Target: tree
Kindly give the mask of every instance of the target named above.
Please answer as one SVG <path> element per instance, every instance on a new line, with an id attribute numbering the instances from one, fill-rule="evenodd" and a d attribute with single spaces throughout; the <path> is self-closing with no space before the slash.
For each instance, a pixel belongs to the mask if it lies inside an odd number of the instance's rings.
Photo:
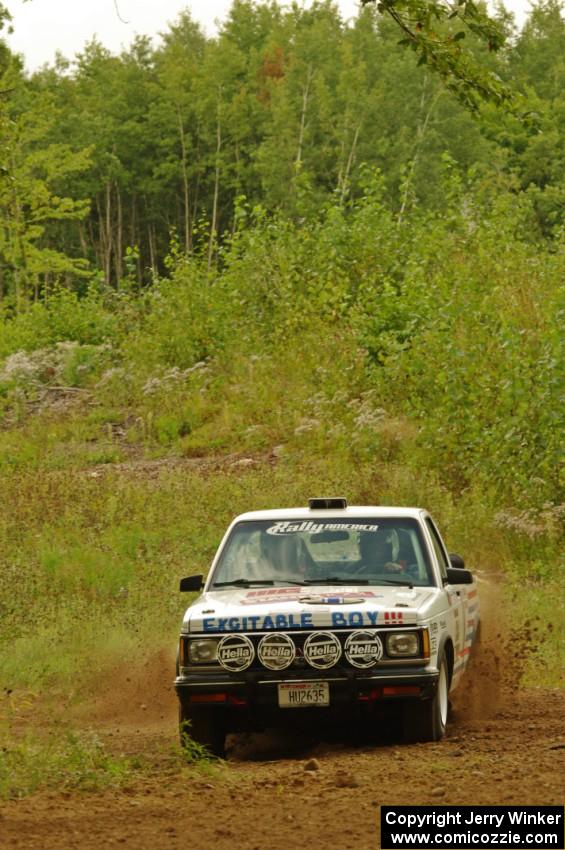
<path id="1" fill-rule="evenodd" d="M 475 112 L 482 102 L 492 102 L 498 105 L 511 105 L 516 98 L 510 87 L 503 82 L 497 74 L 477 61 L 472 51 L 463 47 L 463 42 L 469 33 L 474 34 L 485 44 L 489 51 L 499 51 L 505 43 L 505 32 L 500 22 L 488 16 L 485 5 L 474 0 L 376 0 L 378 11 L 392 19 L 403 35 L 399 43 L 417 53 L 419 64 L 427 66 L 441 77 L 447 87 L 464 106 Z M 362 0 L 364 5 L 374 0 Z"/>
<path id="2" fill-rule="evenodd" d="M 494 140 L 506 159 L 505 169 L 513 175 L 519 189 L 528 191 L 536 213 L 536 219 L 532 230 L 546 236 L 558 231 L 562 225 L 565 209 L 565 20 L 563 3 L 556 0 L 541 0 L 532 7 L 531 13 L 508 56 L 509 70 L 524 93 L 524 101 L 529 111 L 536 116 L 536 124 L 528 126 L 511 115 L 502 115 L 492 112 L 485 114 L 484 133 Z"/>
<path id="3" fill-rule="evenodd" d="M 53 102 L 46 98 L 39 98 L 26 88 L 17 63 L 12 63 L 4 72 L 0 80 L 0 89 L 10 93 L 0 100 L 0 148 L 3 154 L 0 184 L 0 261 L 3 267 L 4 284 L 0 292 L 12 289 L 17 310 L 32 293 L 36 299 L 42 286 L 46 288 L 51 279 L 88 274 L 85 261 L 53 248 L 45 238 L 50 223 L 81 219 L 88 213 L 88 200 L 79 200 L 60 194 L 61 181 L 83 171 L 89 167 L 89 150 L 76 151 L 69 145 L 45 142 L 57 117 Z"/>
<path id="4" fill-rule="evenodd" d="M 155 55 L 156 78 L 155 82 L 156 90 L 148 117 L 150 135 L 156 140 L 157 157 L 153 172 L 153 179 L 161 184 L 161 197 L 176 194 L 180 185 L 182 196 L 182 226 L 178 230 L 183 236 L 184 251 L 191 253 L 193 246 L 193 230 L 198 201 L 196 185 L 198 170 L 198 129 L 196 117 L 195 90 L 197 74 L 204 52 L 206 40 L 200 28 L 185 10 L 163 37 L 163 46 Z"/>

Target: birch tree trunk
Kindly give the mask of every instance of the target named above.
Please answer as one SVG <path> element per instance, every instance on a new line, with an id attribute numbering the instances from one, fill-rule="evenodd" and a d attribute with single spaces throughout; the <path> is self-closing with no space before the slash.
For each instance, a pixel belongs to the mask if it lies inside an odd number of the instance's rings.
<path id="1" fill-rule="evenodd" d="M 117 228 L 116 248 L 115 253 L 116 260 L 115 264 L 116 268 L 116 286 L 118 290 L 123 277 L 123 212 L 121 194 L 120 189 L 118 184 L 116 184 L 117 206 L 118 219 Z"/>
<path id="2" fill-rule="evenodd" d="M 156 258 L 154 245 L 153 228 L 150 223 L 148 226 L 148 242 L 150 258 L 150 267 L 153 272 L 156 266 Z"/>
<path id="3" fill-rule="evenodd" d="M 190 205 L 190 189 L 188 175 L 186 142 L 180 107 L 177 106 L 177 112 L 181 149 L 181 160 L 184 200 L 184 230 L 185 250 L 188 254 L 192 252 L 192 227 Z"/>
<path id="4" fill-rule="evenodd" d="M 419 117 L 414 148 L 414 153 L 404 185 L 403 197 L 398 217 L 398 222 L 401 222 L 408 203 L 409 193 L 413 180 L 417 163 L 421 152 L 421 148 L 424 141 L 429 123 L 436 105 L 443 91 L 440 87 L 436 93 L 430 100 L 426 109 L 426 98 L 428 78 L 428 74 L 425 72 L 422 88 L 419 110 Z"/>
<path id="5" fill-rule="evenodd" d="M 217 237 L 217 220 L 219 189 L 220 167 L 220 154 L 222 142 L 221 127 L 220 104 L 220 99 L 218 99 L 217 112 L 216 141 L 216 160 L 213 202 L 212 215 L 208 254 L 208 271 L 211 268 L 213 255 Z"/>
<path id="6" fill-rule="evenodd" d="M 89 253 L 87 240 L 85 235 L 84 228 L 81 222 L 79 222 L 78 227 L 79 239 L 81 247 L 81 252 L 84 259 L 88 259 L 88 253 Z"/>
<path id="7" fill-rule="evenodd" d="M 27 270 L 27 259 L 25 243 L 23 236 L 22 212 L 19 194 L 18 193 L 16 180 L 12 180 L 12 209 L 14 220 L 12 229 L 14 246 L 13 255 L 14 279 L 15 284 L 16 306 L 16 314 L 19 314 L 21 310 L 23 275 L 24 270 Z M 16 164 L 13 156 L 11 159 L 12 174 L 16 174 Z"/>
<path id="8" fill-rule="evenodd" d="M 307 74 L 306 83 L 303 92 L 302 104 L 299 133 L 297 153 L 295 161 L 295 169 L 298 174 L 301 166 L 307 115 L 308 103 L 310 91 L 310 87 L 314 74 L 312 64 L 309 64 Z"/>
<path id="9" fill-rule="evenodd" d="M 97 235 L 95 231 L 95 222 L 92 216 L 89 217 L 88 222 L 88 230 L 90 238 L 90 243 L 94 249 L 96 260 L 96 264 L 98 268 L 103 268 L 103 256 L 104 256 L 102 244 L 103 242 L 101 210 L 98 196 L 96 196 L 96 207 L 98 215 L 99 226 Z"/>
<path id="10" fill-rule="evenodd" d="M 138 285 L 141 285 L 142 277 L 142 260 L 140 244 L 141 241 L 138 230 L 138 210 L 137 197 L 134 193 L 132 200 L 131 231 L 131 237 L 130 242 L 132 246 L 138 248 L 136 253 L 137 257 L 136 262 Z"/>
<path id="11" fill-rule="evenodd" d="M 343 204 L 348 190 L 351 170 L 355 157 L 356 149 L 361 127 L 361 121 L 357 126 L 355 130 L 347 161 L 344 169 L 340 169 L 338 180 L 338 187 L 340 191 L 340 203 Z"/>
<path id="12" fill-rule="evenodd" d="M 111 182 L 109 179 L 106 185 L 105 223 L 104 270 L 106 285 L 111 286 L 111 271 L 112 249 L 112 238 L 111 215 L 112 211 L 111 198 Z"/>

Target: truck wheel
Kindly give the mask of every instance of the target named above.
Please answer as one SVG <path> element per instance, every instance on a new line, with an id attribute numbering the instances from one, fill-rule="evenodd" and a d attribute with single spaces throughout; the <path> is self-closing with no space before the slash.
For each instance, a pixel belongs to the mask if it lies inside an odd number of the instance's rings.
<path id="1" fill-rule="evenodd" d="M 196 708 L 179 705 L 179 727 L 181 746 L 188 750 L 190 745 L 186 738 L 203 746 L 213 755 L 224 758 L 225 752 L 225 741 L 226 733 L 223 718 L 213 710 L 194 709 Z"/>
<path id="2" fill-rule="evenodd" d="M 441 660 L 437 687 L 434 697 L 429 700 L 409 702 L 405 703 L 404 724 L 404 738 L 410 742 L 428 742 L 441 740 L 445 735 L 449 705 L 448 695 L 449 691 L 449 673 L 447 660 L 444 654 Z"/>

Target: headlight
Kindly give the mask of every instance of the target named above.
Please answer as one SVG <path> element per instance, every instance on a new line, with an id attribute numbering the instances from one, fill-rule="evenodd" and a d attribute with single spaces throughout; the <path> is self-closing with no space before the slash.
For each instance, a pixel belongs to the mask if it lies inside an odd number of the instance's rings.
<path id="1" fill-rule="evenodd" d="M 392 657 L 411 657 L 418 656 L 420 652 L 419 635 L 414 632 L 399 632 L 386 634 L 386 646 L 387 654 Z"/>
<path id="2" fill-rule="evenodd" d="M 218 639 L 197 639 L 189 642 L 189 662 L 196 664 L 202 664 L 217 662 L 217 653 Z"/>

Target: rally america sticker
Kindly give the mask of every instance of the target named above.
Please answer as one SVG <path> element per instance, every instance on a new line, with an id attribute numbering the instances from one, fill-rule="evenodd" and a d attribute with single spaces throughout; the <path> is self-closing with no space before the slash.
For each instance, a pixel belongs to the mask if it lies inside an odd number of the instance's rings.
<path id="1" fill-rule="evenodd" d="M 331 531 L 376 532 L 379 526 L 374 524 L 349 523 L 345 522 L 337 523 L 318 523 L 311 521 L 296 522 L 290 521 L 279 521 L 266 530 L 269 535 L 283 535 L 304 532 L 311 534 L 316 534 L 325 531 Z"/>
<path id="2" fill-rule="evenodd" d="M 259 644 L 257 653 L 259 661 L 267 668 L 271 670 L 278 671 L 288 668 L 293 662 L 296 656 L 296 648 L 292 640 L 286 635 L 282 633 L 273 633 L 263 637 Z"/>
<path id="3" fill-rule="evenodd" d="M 218 645 L 217 654 L 218 661 L 227 670 L 231 672 L 240 672 L 248 668 L 253 661 L 255 653 L 253 645 L 250 639 L 244 635 L 238 634 L 236 635 L 227 635 L 221 639 Z"/>

